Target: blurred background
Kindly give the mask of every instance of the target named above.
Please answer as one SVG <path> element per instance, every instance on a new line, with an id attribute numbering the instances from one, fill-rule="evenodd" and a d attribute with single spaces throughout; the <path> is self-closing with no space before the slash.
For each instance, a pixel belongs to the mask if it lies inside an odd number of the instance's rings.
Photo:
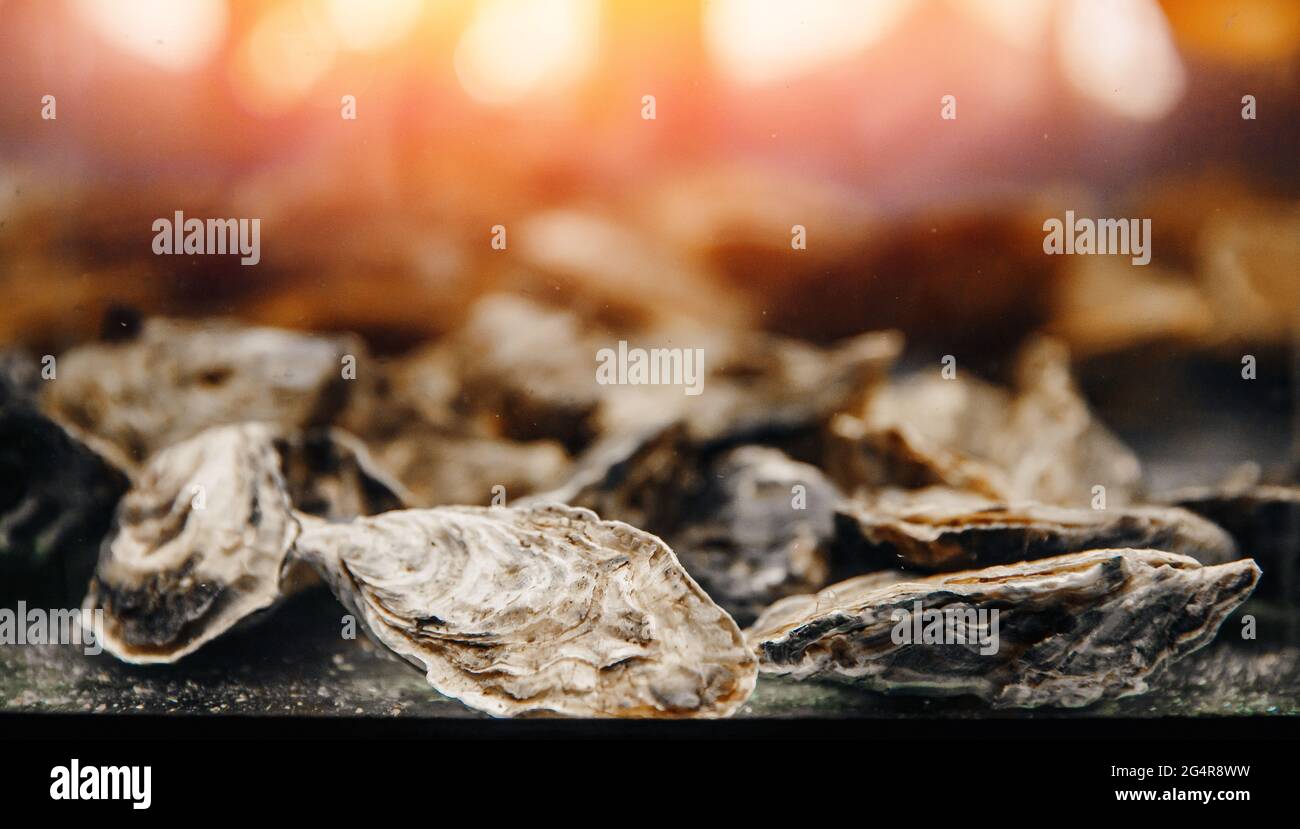
<path id="1" fill-rule="evenodd" d="M 1198 448 L 1222 467 L 1260 456 L 1297 458 L 1297 334 L 1300 316 L 1300 2 L 1280 0 L 429 0 L 0 0 L 0 344 L 52 352 L 94 337 L 111 308 L 186 316 L 228 315 L 285 327 L 359 331 L 378 353 L 399 353 L 456 325 L 477 295 L 506 288 L 620 323 L 671 313 L 825 342 L 877 327 L 904 330 L 914 361 L 946 353 L 996 378 L 1016 345 L 1034 330 L 1053 332 L 1069 344 L 1089 395 L 1125 436 L 1174 457 L 1194 432 L 1222 437 Z M 182 209 L 188 217 L 260 217 L 262 263 L 242 268 L 234 256 L 153 256 L 151 222 Z M 1042 223 L 1069 210 L 1080 216 L 1151 218 L 1153 262 L 1136 268 L 1125 257 L 1044 255 Z M 1259 357 L 1258 383 L 1240 383 L 1242 354 Z M 791 226 L 807 227 L 807 250 L 791 250 Z M 491 248 L 492 226 L 507 227 L 508 249 Z M 955 96 L 956 119 L 940 118 L 945 95 Z M 45 95 L 55 96 L 57 118 L 41 118 Z M 1245 95 L 1253 96 L 1256 118 L 1242 118 Z M 355 119 L 344 118 L 344 96 L 354 96 Z"/>

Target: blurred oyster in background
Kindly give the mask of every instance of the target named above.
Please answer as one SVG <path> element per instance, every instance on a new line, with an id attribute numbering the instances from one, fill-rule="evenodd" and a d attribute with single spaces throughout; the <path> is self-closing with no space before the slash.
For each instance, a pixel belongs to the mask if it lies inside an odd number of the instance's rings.
<path id="1" fill-rule="evenodd" d="M 828 543 L 833 530 L 832 513 L 840 494 L 817 467 L 794 461 L 775 448 L 746 445 L 716 458 L 703 476 L 702 492 L 692 497 L 678 529 L 666 537 L 689 573 L 742 625 L 751 622 L 766 606 L 782 596 L 814 590 L 824 585 L 830 572 Z"/>
<path id="2" fill-rule="evenodd" d="M 1067 353 L 1060 344 L 1043 338 L 1024 348 L 1017 362 L 1014 394 L 968 375 L 959 367 L 955 376 L 945 379 L 939 372 L 908 375 L 887 385 L 870 398 L 862 418 L 841 417 L 832 422 L 825 464 L 831 479 L 848 492 L 891 484 L 909 487 L 939 485 L 968 490 L 995 500 L 1030 500 L 1071 505 L 1088 503 L 1096 497 L 1095 487 L 1104 487 L 1106 504 L 1121 505 L 1132 500 L 1141 477 L 1137 457 L 1094 417 L 1070 375 Z"/>
<path id="3" fill-rule="evenodd" d="M 345 358 L 363 359 L 363 346 L 355 338 L 318 336 L 265 328 L 247 327 L 228 321 L 191 322 L 151 318 L 136 330 L 128 330 L 116 340 L 80 346 L 59 357 L 57 379 L 45 384 L 41 403 L 47 412 L 126 469 L 133 470 L 154 453 L 193 436 L 210 426 L 264 420 L 290 429 L 327 424 L 341 412 L 351 391 L 345 373 Z"/>
<path id="4" fill-rule="evenodd" d="M 961 570 L 1107 548 L 1157 549 L 1188 556 L 1204 564 L 1219 564 L 1236 558 L 1237 546 L 1220 527 L 1186 510 L 1167 507 L 1125 507 L 1102 510 L 1063 507 L 1026 502 L 1010 503 L 993 501 L 976 494 L 937 487 L 915 490 L 884 489 L 861 499 L 841 503 L 835 511 L 834 556 L 837 575 L 894 567 L 933 572 Z"/>
<path id="5" fill-rule="evenodd" d="M 0 601 L 13 597 L 62 603 L 78 600 L 93 567 L 101 540 L 108 530 L 115 505 L 129 484 L 125 475 L 38 410 L 35 399 L 38 361 L 29 355 L 7 352 L 0 356 Z"/>

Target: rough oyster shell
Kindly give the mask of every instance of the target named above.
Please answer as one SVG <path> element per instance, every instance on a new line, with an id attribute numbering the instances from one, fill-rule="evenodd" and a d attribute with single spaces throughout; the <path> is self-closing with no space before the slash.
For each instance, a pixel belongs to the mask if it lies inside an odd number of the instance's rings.
<path id="1" fill-rule="evenodd" d="M 109 530 L 115 505 L 129 485 L 125 475 L 36 409 L 22 370 L 31 364 L 16 359 L 12 365 L 0 369 L 0 596 L 33 599 L 42 596 L 61 603 L 79 596 L 93 567 L 99 543 Z"/>
<path id="2" fill-rule="evenodd" d="M 251 614 L 270 606 L 281 595 L 281 569 L 299 529 L 279 467 L 272 427 L 259 424 L 216 428 L 169 448 L 153 457 L 119 507 L 116 532 L 105 548 L 85 602 L 86 609 L 104 608 L 104 647 L 120 659 L 136 663 L 169 662 L 191 652 Z"/>
<path id="3" fill-rule="evenodd" d="M 1300 603 L 1300 486 L 1263 484 L 1239 488 L 1193 488 L 1177 491 L 1162 500 L 1200 515 L 1224 528 L 1236 541 L 1239 547 L 1261 562 L 1265 572 L 1259 592 L 1260 597 L 1280 598 L 1293 603 Z"/>
<path id="4" fill-rule="evenodd" d="M 1029 502 L 1005 503 L 950 489 L 935 487 L 919 490 L 885 490 L 867 500 L 842 501 L 835 511 L 834 555 L 837 571 L 846 574 L 898 566 L 933 573 L 996 565 L 1103 548 L 1151 548 L 1187 555 L 1204 564 L 1218 564 L 1238 557 L 1235 543 L 1221 528 L 1185 510 L 1166 507 L 1131 507 L 1102 510 L 1060 507 Z"/>
<path id="5" fill-rule="evenodd" d="M 1041 338 L 1023 350 L 1017 365 L 1017 388 L 1015 394 L 961 373 L 951 380 L 932 373 L 912 375 L 887 385 L 870 398 L 863 417 L 839 417 L 832 421 L 824 464 L 831 478 L 848 493 L 888 485 L 915 487 L 938 485 L 964 489 L 998 500 L 1030 500 L 1068 505 L 1088 504 L 1094 486 L 1105 486 L 1109 505 L 1116 506 L 1132 501 L 1141 475 L 1137 458 L 1093 417 L 1069 374 L 1068 354 L 1058 342 Z"/>
<path id="6" fill-rule="evenodd" d="M 1228 614 L 1251 594 L 1261 572 L 1252 559 L 1205 567 L 1188 557 L 1157 550 L 1093 550 L 1031 562 L 906 581 L 872 574 L 836 584 L 818 594 L 786 598 L 773 605 L 746 633 L 765 673 L 856 682 L 874 690 L 927 695 L 976 695 L 997 707 L 1084 706 L 1100 700 L 1145 692 L 1149 681 L 1163 666 L 1210 642 Z M 896 643 L 892 631 L 918 603 L 926 610 L 999 611 L 997 651 L 984 655 L 976 644 Z"/>
<path id="7" fill-rule="evenodd" d="M 679 559 L 715 600 L 743 624 L 751 622 L 767 605 L 783 596 L 815 590 L 825 584 L 830 572 L 828 543 L 833 529 L 833 513 L 840 494 L 816 467 L 794 461 L 777 449 L 749 445 L 727 452 L 711 465 L 702 490 L 692 501 L 692 508 L 669 540 Z"/>
<path id="8" fill-rule="evenodd" d="M 380 643 L 425 669 L 428 682 L 439 691 L 497 716 L 547 712 L 578 716 L 657 717 L 716 717 L 730 715 L 748 698 L 755 684 L 756 664 L 733 620 L 707 597 L 660 539 L 619 522 L 601 520 L 588 510 L 554 505 L 529 508 L 451 507 L 391 512 L 341 526 L 310 522 L 298 542 L 299 553 L 324 575 L 336 593 Z"/>
<path id="9" fill-rule="evenodd" d="M 302 520 L 293 499 L 297 496 L 303 509 L 328 520 L 349 520 L 360 510 L 402 505 L 401 495 L 373 472 L 358 442 L 335 430 L 288 436 L 272 424 L 253 424 L 214 427 L 153 456 L 118 506 L 115 531 L 105 546 L 83 605 L 105 609 L 104 647 L 120 659 L 136 663 L 172 662 L 191 652 L 253 614 L 272 606 L 283 594 L 310 582 L 310 571 L 293 563 L 288 557 Z"/>
<path id="10" fill-rule="evenodd" d="M 215 425 L 260 421 L 295 428 L 326 424 L 343 408 L 351 381 L 343 380 L 343 356 L 361 356 L 361 343 L 349 337 L 324 337 L 268 328 L 246 327 L 230 322 L 191 322 L 151 318 L 133 339 L 80 346 L 59 357 L 58 379 L 47 383 L 41 404 L 52 416 L 86 438 L 87 443 L 122 466 L 133 470 L 153 454 Z"/>

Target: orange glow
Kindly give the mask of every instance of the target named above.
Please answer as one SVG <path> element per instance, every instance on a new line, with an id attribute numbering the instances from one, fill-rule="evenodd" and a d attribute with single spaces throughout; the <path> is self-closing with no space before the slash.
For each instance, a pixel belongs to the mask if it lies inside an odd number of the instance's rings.
<path id="1" fill-rule="evenodd" d="M 582 76 L 594 64 L 598 43 L 599 8 L 596 0 L 485 0 L 460 40 L 454 58 L 456 72 L 463 88 L 474 98 L 484 103 L 501 104 L 516 102 L 533 93 L 561 91 Z"/>
<path id="2" fill-rule="evenodd" d="M 1115 112 L 1136 120 L 1149 121 L 1161 119 L 1176 105 L 1185 87 L 1184 71 L 1162 11 L 1153 0 L 1070 0 L 1063 9 L 1059 25 L 1062 67 L 1065 76 L 1079 91 Z"/>
<path id="3" fill-rule="evenodd" d="M 330 22 L 343 48 L 358 50 L 374 50 L 390 45 L 409 32 L 423 12 L 422 0 L 327 0 L 326 7 Z"/>
<path id="4" fill-rule="evenodd" d="M 291 2 L 272 7 L 261 16 L 239 47 L 232 70 L 236 93 L 247 108 L 258 114 L 273 114 L 287 108 L 302 99 L 329 69 L 335 59 L 337 47 L 333 31 L 319 13 L 322 9 L 316 4 Z"/>
<path id="5" fill-rule="evenodd" d="M 874 0 L 870 2 L 843 3 L 836 0 L 804 0 L 795 4 L 779 0 L 713 0 L 706 8 L 704 21 L 705 37 L 715 58 L 727 73 L 744 82 L 760 84 L 799 74 L 821 65 L 852 56 L 886 36 L 914 5 L 913 0 Z"/>
<path id="6" fill-rule="evenodd" d="M 221 41 L 228 23 L 228 10 L 224 0 L 115 0 L 109 3 L 102 0 L 77 0 L 76 9 L 101 36 L 120 49 L 164 68 L 176 71 L 193 69 L 207 61 Z"/>

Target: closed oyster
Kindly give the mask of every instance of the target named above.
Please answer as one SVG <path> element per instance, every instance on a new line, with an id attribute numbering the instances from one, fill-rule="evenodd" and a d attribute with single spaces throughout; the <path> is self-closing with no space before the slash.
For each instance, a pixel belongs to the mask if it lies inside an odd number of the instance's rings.
<path id="1" fill-rule="evenodd" d="M 136 663 L 171 662 L 191 652 L 251 614 L 269 607 L 281 595 L 281 573 L 288 552 L 299 531 L 275 451 L 273 428 L 259 424 L 215 428 L 165 450 L 152 458 L 119 506 L 116 531 L 104 550 L 84 606 L 104 608 L 104 647 L 120 659 Z"/>
<path id="2" fill-rule="evenodd" d="M 588 510 L 551 505 L 528 508 L 450 507 L 392 512 L 340 526 L 311 521 L 298 541 L 299 554 L 316 567 L 376 640 L 423 669 L 436 690 L 499 717 L 545 712 L 576 716 L 655 717 L 717 717 L 732 714 L 753 692 L 757 666 L 733 620 L 699 588 L 660 539 L 616 521 L 603 521 Z"/>
<path id="3" fill-rule="evenodd" d="M 1224 528 L 1236 541 L 1239 547 L 1260 561 L 1265 569 L 1258 595 L 1267 598 L 1280 598 L 1292 603 L 1300 603 L 1300 485 L 1260 484 L 1242 487 L 1190 488 L 1172 493 L 1162 500 L 1200 515 Z"/>
<path id="4" fill-rule="evenodd" d="M 708 593 L 743 624 L 752 621 L 762 609 L 780 597 L 814 590 L 825 584 L 830 572 L 828 541 L 832 535 L 834 509 L 840 494 L 816 467 L 791 460 L 783 453 L 770 447 L 748 446 L 727 452 L 711 465 L 704 486 L 682 523 L 669 539 L 680 560 Z"/>
<path id="5" fill-rule="evenodd" d="M 1188 557 L 1156 550 L 1094 550 L 1018 564 L 903 581 L 872 574 L 836 584 L 816 595 L 786 598 L 776 603 L 746 632 L 764 673 L 855 682 L 872 690 L 937 696 L 975 695 L 998 707 L 1085 706 L 1101 700 L 1146 692 L 1149 681 L 1167 664 L 1210 642 L 1227 615 L 1251 594 L 1261 572 L 1252 559 L 1205 567 Z M 914 618 L 925 621 L 920 642 L 913 637 Z M 926 614 L 943 619 L 937 631 Z"/>
<path id="6" fill-rule="evenodd" d="M 997 500 L 1030 500 L 1067 505 L 1088 504 L 1097 485 L 1106 487 L 1108 504 L 1119 505 L 1133 501 L 1141 473 L 1136 456 L 1093 417 L 1070 375 L 1067 352 L 1057 342 L 1042 338 L 1023 350 L 1017 365 L 1017 385 L 1014 395 L 986 382 L 962 375 L 947 380 L 937 374 L 915 374 L 889 384 L 871 398 L 862 417 L 841 416 L 831 423 L 825 463 L 829 476 L 848 493 L 888 485 L 907 487 L 944 486 L 970 491 Z"/>
<path id="7" fill-rule="evenodd" d="M 46 383 L 42 403 L 46 411 L 126 469 L 134 469 L 156 452 L 195 435 L 210 426 L 265 420 L 290 429 L 326 424 L 342 409 L 349 389 L 343 377 L 343 357 L 361 354 L 361 343 L 346 337 L 324 337 L 268 328 L 246 327 L 229 322 L 188 322 L 152 318 L 129 340 L 91 344 L 73 349 L 59 358 L 58 379 Z"/>
<path id="8" fill-rule="evenodd" d="M 432 506 L 447 504 L 487 504 L 494 497 L 494 487 L 503 487 L 506 496 L 512 498 L 548 488 L 562 480 L 571 464 L 562 447 L 551 441 L 519 442 L 495 438 L 452 435 L 414 424 L 396 436 L 372 444 L 374 457 L 382 468 L 389 470 L 411 495 L 411 505 Z"/>
<path id="9" fill-rule="evenodd" d="M 685 423 L 668 423 L 644 428 L 636 433 L 602 439 L 577 460 L 565 482 L 559 486 L 515 503 L 521 506 L 548 503 L 561 503 L 589 509 L 602 516 L 621 521 L 657 534 L 667 534 L 680 524 L 687 503 L 700 484 L 701 453 L 689 440 Z"/>
<path id="10" fill-rule="evenodd" d="M 334 429 L 301 435 L 287 434 L 267 423 L 215 427 L 153 456 L 119 505 L 115 531 L 104 548 L 84 603 L 87 608 L 103 607 L 105 615 L 104 647 L 120 659 L 136 663 L 173 662 L 252 615 L 273 605 L 283 594 L 311 582 L 311 572 L 288 558 L 304 512 L 332 521 L 349 520 L 364 511 L 402 506 L 402 496 L 374 471 L 357 441 Z"/>
<path id="11" fill-rule="evenodd" d="M 11 366 L 0 367 L 0 598 L 47 598 L 60 604 L 80 595 L 94 563 L 100 542 L 109 530 L 115 505 L 129 486 L 125 475 L 36 409 L 23 370 L 31 365 L 15 357 Z"/>
<path id="12" fill-rule="evenodd" d="M 1100 510 L 1060 507 L 1029 502 L 1011 503 L 992 501 L 978 495 L 937 487 L 914 491 L 890 489 L 864 500 L 845 501 L 836 508 L 834 556 L 838 573 L 848 574 L 896 566 L 929 572 L 943 572 L 1043 558 L 1094 549 L 1131 547 L 1158 549 L 1190 556 L 1203 564 L 1217 564 L 1236 558 L 1236 544 L 1221 528 L 1185 510 L 1167 507 L 1131 507 Z"/>

